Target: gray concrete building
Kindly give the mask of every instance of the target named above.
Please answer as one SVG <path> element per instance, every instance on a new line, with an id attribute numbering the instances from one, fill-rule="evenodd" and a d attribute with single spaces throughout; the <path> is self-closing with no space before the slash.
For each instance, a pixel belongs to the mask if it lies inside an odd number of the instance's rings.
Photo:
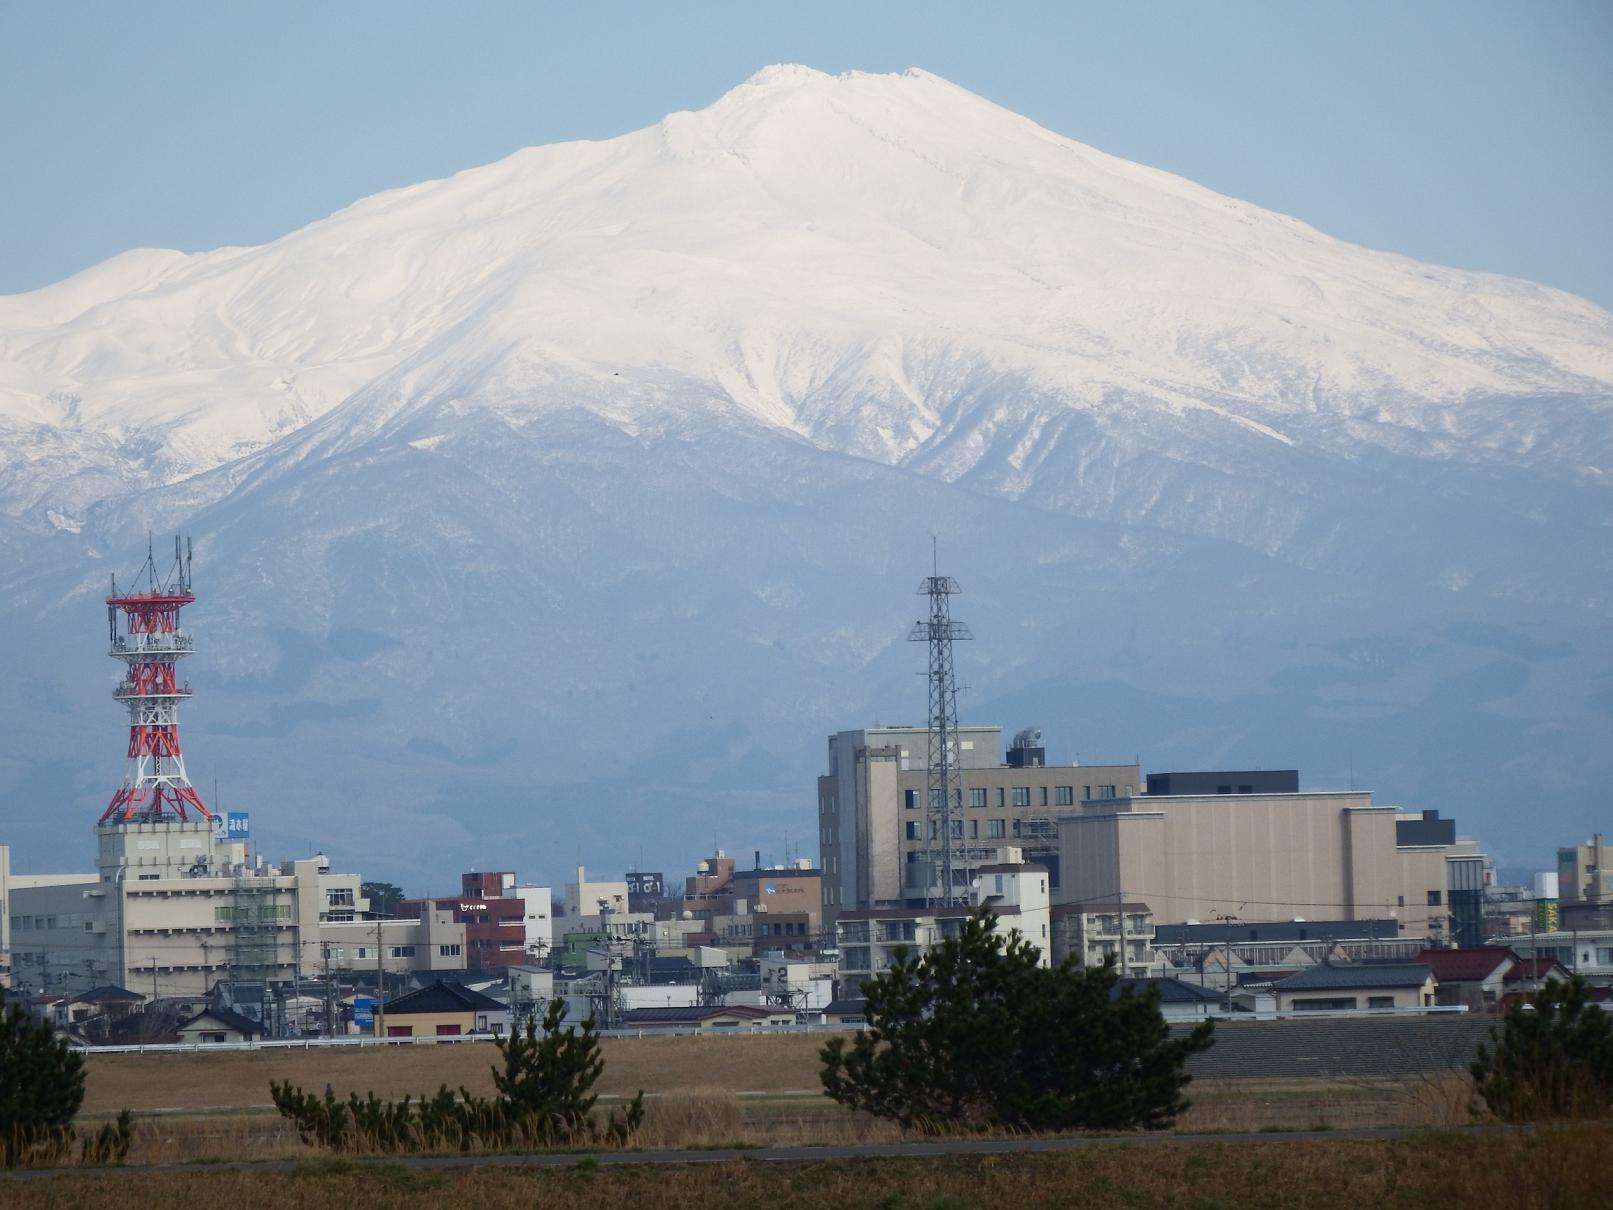
<path id="1" fill-rule="evenodd" d="M 828 737 L 828 771 L 817 779 L 823 909 L 826 925 L 841 911 L 924 905 L 930 820 L 927 810 L 929 730 L 924 727 L 888 726 L 838 732 Z M 1137 764 L 1055 765 L 1042 764 L 1041 749 L 1016 749 L 1005 755 L 1000 725 L 959 727 L 958 753 L 963 799 L 956 807 L 954 824 L 964 840 L 971 867 L 991 863 L 1009 846 L 1023 851 L 1024 859 L 1046 865 L 1056 892 L 1060 878 L 1056 818 L 1084 801 L 1134 796 L 1141 783 Z"/>

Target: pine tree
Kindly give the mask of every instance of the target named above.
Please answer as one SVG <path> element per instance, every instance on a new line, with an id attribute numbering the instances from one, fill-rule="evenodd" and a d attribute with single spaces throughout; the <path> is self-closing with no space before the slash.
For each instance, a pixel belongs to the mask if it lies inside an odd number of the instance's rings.
<path id="1" fill-rule="evenodd" d="M 1017 933 L 998 934 L 990 911 L 978 908 L 964 923 L 959 935 L 919 955 L 901 952 L 888 970 L 864 985 L 868 1028 L 849 1047 L 839 1038 L 822 1048 L 822 1082 L 830 1098 L 922 1130 L 1001 1128 L 1036 1130 L 1158 1128 L 1185 1109 L 1186 1058 L 1212 1044 L 1209 1021 L 1173 1040 L 1160 1012 L 1157 988 L 1137 996 L 1127 988 L 1114 995 L 1117 980 L 1112 961 L 1096 968 L 1038 966 L 1038 951 Z"/>
<path id="2" fill-rule="evenodd" d="M 0 989 L 0 1158 L 6 1167 L 58 1157 L 73 1140 L 72 1122 L 84 1098 L 84 1059 L 45 1023 L 34 1020 L 21 1005 L 6 1006 L 4 992 Z"/>
<path id="3" fill-rule="evenodd" d="M 1509 1007 L 1499 1030 L 1489 1030 L 1494 1049 L 1482 1044 L 1470 1069 L 1477 1091 L 1491 1111 L 1504 1121 L 1602 1117 L 1613 1111 L 1613 1015 L 1590 1002 L 1585 981 L 1576 973 L 1567 984 L 1551 978 L 1527 1003 Z"/>

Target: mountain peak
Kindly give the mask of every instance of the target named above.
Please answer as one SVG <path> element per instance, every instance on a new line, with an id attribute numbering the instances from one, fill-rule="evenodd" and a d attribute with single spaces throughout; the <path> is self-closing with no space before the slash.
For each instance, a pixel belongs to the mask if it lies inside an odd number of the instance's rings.
<path id="1" fill-rule="evenodd" d="M 927 72 L 829 74 L 796 64 L 766 67 L 707 107 L 613 139 L 530 148 L 499 163 L 369 198 L 266 246 L 193 256 L 145 252 L 0 306 L 0 420 L 42 426 L 115 463 L 114 481 L 180 479 L 252 453 L 340 407 L 349 433 L 376 434 L 407 411 L 444 402 L 518 415 L 582 406 L 631 431 L 716 413 L 759 421 L 836 452 L 883 462 L 924 459 L 940 474 L 962 477 L 990 452 L 989 430 L 1010 412 L 1028 424 L 1137 424 L 1143 416 L 1211 415 L 1251 433 L 1343 451 L 1359 444 L 1420 444 L 1481 459 L 1518 454 L 1604 467 L 1613 372 L 1613 317 L 1576 298 L 1505 279 L 1436 268 L 1337 242 L 1296 221 L 1078 144 Z M 1449 409 L 1470 398 L 1584 396 L 1592 441 L 1579 428 Z M 29 509 L 76 515 L 84 500 L 30 498 Z"/>

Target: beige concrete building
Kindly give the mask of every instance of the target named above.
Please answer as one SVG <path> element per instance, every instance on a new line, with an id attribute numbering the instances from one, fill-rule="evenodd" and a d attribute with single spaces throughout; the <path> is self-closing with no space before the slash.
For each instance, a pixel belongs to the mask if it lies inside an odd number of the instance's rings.
<path id="1" fill-rule="evenodd" d="M 362 919 L 368 910 L 357 874 L 333 873 L 323 855 L 278 865 L 247 862 L 244 844 L 218 839 L 207 821 L 170 821 L 159 823 L 122 823 L 97 827 L 98 869 L 94 874 L 11 876 L 7 918 L 17 980 L 36 993 L 54 993 L 112 983 L 155 996 L 205 996 L 220 979 L 266 982 L 337 970 L 404 972 L 424 969 L 463 968 L 464 927 L 442 918 L 377 922 Z"/>
<path id="2" fill-rule="evenodd" d="M 1149 903 L 1158 921 L 1211 921 L 1230 914 L 1243 921 L 1319 917 L 1346 919 L 1395 919 L 1402 935 L 1439 939 L 1448 935 L 1446 844 L 1402 843 L 1395 806 L 1375 806 L 1368 791 L 1243 794 L 1159 794 L 1122 796 L 1107 802 L 1088 802 L 1059 816 L 1059 846 L 1064 877 L 1060 901 L 1098 903 L 1120 897 Z"/>
<path id="3" fill-rule="evenodd" d="M 828 772 L 817 779 L 823 913 L 826 926 L 841 911 L 924 905 L 929 868 L 923 860 L 931 842 L 927 806 L 929 729 L 921 727 L 876 727 L 835 733 L 828 738 Z M 1003 846 L 1019 847 L 1027 859 L 1046 866 L 1056 893 L 1061 878 L 1055 818 L 1087 800 L 1108 800 L 1133 795 L 1141 784 L 1137 764 L 1046 766 L 1039 753 L 1026 760 L 1022 748 L 1013 751 L 1024 763 L 1005 761 L 1001 726 L 965 726 L 958 729 L 958 756 L 963 796 L 953 816 L 970 867 L 994 862 Z M 971 873 L 959 872 L 961 892 Z"/>

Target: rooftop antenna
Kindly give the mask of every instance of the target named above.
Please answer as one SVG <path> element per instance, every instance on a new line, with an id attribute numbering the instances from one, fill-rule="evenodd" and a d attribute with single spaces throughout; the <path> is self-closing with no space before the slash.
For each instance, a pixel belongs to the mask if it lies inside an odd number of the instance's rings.
<path id="1" fill-rule="evenodd" d="M 932 532 L 932 575 L 921 582 L 917 592 L 929 600 L 929 618 L 917 621 L 908 640 L 927 643 L 929 651 L 928 686 L 929 705 L 927 803 L 926 904 L 949 907 L 966 902 L 972 873 L 962 834 L 962 796 L 953 641 L 974 638 L 967 625 L 950 617 L 950 596 L 962 592 L 955 578 L 938 574 L 938 536 Z M 953 809 L 959 809 L 958 829 L 953 829 Z"/>

